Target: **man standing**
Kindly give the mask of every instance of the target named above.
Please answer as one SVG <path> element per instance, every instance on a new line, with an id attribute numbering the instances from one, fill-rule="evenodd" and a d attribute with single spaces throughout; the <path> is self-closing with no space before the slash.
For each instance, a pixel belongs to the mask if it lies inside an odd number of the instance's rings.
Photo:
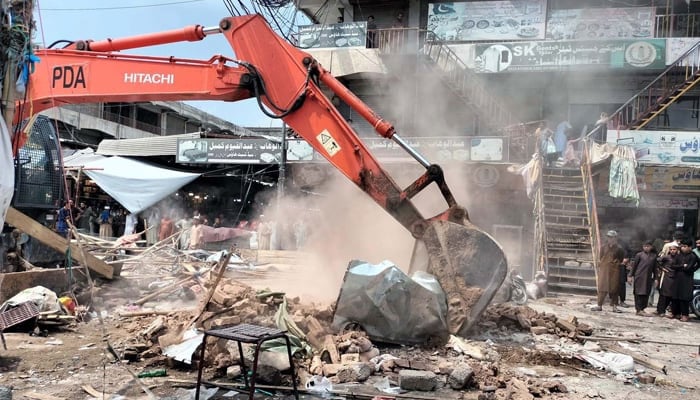
<path id="1" fill-rule="evenodd" d="M 258 250 L 271 250 L 272 223 L 266 220 L 265 216 L 261 214 L 257 232 L 258 234 Z"/>
<path id="2" fill-rule="evenodd" d="M 199 214 L 193 218 L 192 223 L 192 227 L 190 231 L 189 249 L 200 249 L 203 245 L 203 231 Z"/>
<path id="3" fill-rule="evenodd" d="M 158 242 L 162 241 L 174 234 L 174 222 L 167 213 L 163 215 L 160 221 L 158 236 Z"/>
<path id="4" fill-rule="evenodd" d="M 643 316 L 652 316 L 643 310 L 648 306 L 649 295 L 653 292 L 652 284 L 656 279 L 657 267 L 657 254 L 654 249 L 651 241 L 647 241 L 642 245 L 642 250 L 635 255 L 631 262 L 631 268 L 628 276 L 628 280 L 633 286 L 634 299 L 636 315 Z"/>
<path id="5" fill-rule="evenodd" d="M 112 219 L 110 210 L 110 206 L 105 206 L 99 217 L 99 227 L 100 225 L 99 233 L 99 237 L 103 239 L 109 238 L 113 236 L 112 225 Z"/>
<path id="6" fill-rule="evenodd" d="M 71 218 L 71 211 L 70 207 L 71 203 L 67 201 L 65 202 L 63 207 L 58 210 L 57 214 L 56 232 L 60 235 L 64 237 L 68 237 L 69 229 L 68 222 Z"/>
<path id="7" fill-rule="evenodd" d="M 692 298 L 693 286 L 693 277 L 694 273 L 698 268 L 698 259 L 692 251 L 692 242 L 689 240 L 682 240 L 680 248 L 680 253 L 678 256 L 676 265 L 677 267 L 675 281 L 674 294 L 672 300 L 672 313 L 674 318 L 679 318 L 683 322 L 689 321 L 689 303 Z"/>
<path id="8" fill-rule="evenodd" d="M 675 278 L 676 259 L 678 255 L 678 246 L 675 244 L 671 244 L 668 248 L 668 254 L 660 258 L 660 263 L 661 265 L 659 274 L 660 276 L 657 286 L 659 287 L 659 298 L 657 304 L 657 310 L 656 315 L 661 317 L 665 316 L 667 309 L 673 298 L 675 283 L 674 284 Z"/>
<path id="9" fill-rule="evenodd" d="M 186 216 L 182 216 L 184 217 L 175 223 L 175 227 L 180 231 L 180 240 L 179 244 L 181 249 L 187 249 L 190 243 L 191 228 L 193 227 L 193 221 Z"/>
<path id="10" fill-rule="evenodd" d="M 564 154 L 566 147 L 568 139 L 567 134 L 572 127 L 570 123 L 566 120 L 564 120 L 558 124 L 556 128 L 554 136 L 554 140 L 556 148 L 559 153 L 560 157 L 564 158 Z"/>
<path id="11" fill-rule="evenodd" d="M 606 235 L 607 239 L 606 244 L 602 247 L 598 264 L 597 281 L 597 307 L 592 308 L 593 311 L 602 311 L 602 305 L 606 297 L 609 295 L 612 307 L 612 312 L 618 313 L 621 312 L 617 307 L 618 303 L 619 277 L 619 266 L 624 258 L 624 251 L 617 243 L 617 232 L 613 230 L 609 230 Z"/>
<path id="12" fill-rule="evenodd" d="M 692 251 L 700 260 L 700 238 L 697 238 L 695 242 L 695 246 Z"/>
<path id="13" fill-rule="evenodd" d="M 375 17 L 373 15 L 369 15 L 367 19 L 367 40 L 366 42 L 367 48 L 376 48 L 376 34 L 377 26 L 375 21 Z"/>
<path id="14" fill-rule="evenodd" d="M 96 214 L 91 205 L 86 205 L 84 202 L 80 205 L 82 210 L 80 219 L 78 222 L 79 227 L 87 233 L 94 234 L 93 230 L 92 225 L 96 216 Z"/>

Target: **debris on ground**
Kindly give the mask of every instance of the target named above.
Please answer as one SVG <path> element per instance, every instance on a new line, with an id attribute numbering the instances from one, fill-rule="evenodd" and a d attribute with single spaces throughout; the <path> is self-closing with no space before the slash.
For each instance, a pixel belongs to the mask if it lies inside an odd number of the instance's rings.
<path id="1" fill-rule="evenodd" d="M 244 282 L 277 273 L 258 252 L 248 250 L 208 251 L 180 251 L 174 241 L 145 248 L 116 248 L 94 242 L 89 246 L 101 248 L 101 256 L 121 265 L 121 277 L 112 281 L 98 281 L 88 290 L 90 295 L 72 303 L 57 294 L 45 296 L 61 310 L 82 310 L 82 318 L 70 319 L 71 331 L 86 326 L 101 327 L 108 350 L 119 365 L 148 380 L 169 379 L 192 390 L 192 373 L 203 363 L 207 385 L 232 389 L 226 385 L 242 381 L 243 373 L 237 343 L 210 337 L 202 361 L 200 348 L 204 330 L 244 323 L 287 330 L 291 341 L 298 386 L 308 393 L 370 393 L 371 397 L 391 399 L 398 395 L 420 398 L 460 398 L 465 392 L 481 399 L 573 398 L 567 377 L 599 379 L 607 374 L 630 384 L 654 387 L 670 382 L 654 374 L 667 372 L 666 363 L 616 343 L 598 343 L 594 334 L 612 334 L 579 316 L 563 316 L 510 302 L 494 304 L 487 308 L 471 337 L 450 336 L 442 342 L 418 343 L 376 340 L 358 321 L 347 320 L 340 329 L 334 322 L 338 304 L 313 304 L 272 289 L 255 288 Z M 271 341 L 265 344 L 258 360 L 259 384 L 278 389 L 291 387 L 290 367 L 284 344 Z M 60 335 L 71 333 L 65 330 L 50 339 L 21 344 L 25 349 L 59 347 L 70 343 Z M 253 362 L 254 346 L 243 344 L 243 363 L 249 368 Z M 80 345 L 79 353 L 100 349 L 100 341 Z M 143 389 L 131 387 L 122 391 L 143 394 Z M 273 256 L 282 259 L 289 256 L 280 253 Z M 109 392 L 116 393 L 121 389 L 113 387 Z"/>

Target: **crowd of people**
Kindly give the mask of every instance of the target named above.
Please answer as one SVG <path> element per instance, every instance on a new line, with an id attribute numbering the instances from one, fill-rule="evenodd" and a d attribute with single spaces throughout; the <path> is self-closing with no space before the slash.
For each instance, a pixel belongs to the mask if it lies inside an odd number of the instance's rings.
<path id="1" fill-rule="evenodd" d="M 300 217 L 289 223 L 283 222 L 276 223 L 262 216 L 249 220 L 243 219 L 233 222 L 220 213 L 211 219 L 197 209 L 189 211 L 174 211 L 166 205 L 155 205 L 138 214 L 133 214 L 113 203 L 98 208 L 82 201 L 77 208 L 70 199 L 57 211 L 55 229 L 61 236 L 70 237 L 70 222 L 81 232 L 106 239 L 138 234 L 145 245 L 152 245 L 168 238 L 176 233 L 180 233 L 177 245 L 182 249 L 200 249 L 204 247 L 204 227 L 209 226 L 213 228 L 234 228 L 248 231 L 256 234 L 257 248 L 267 250 L 274 248 L 286 250 L 301 249 L 306 239 L 307 223 Z"/>
<path id="2" fill-rule="evenodd" d="M 601 250 L 598 261 L 597 304 L 592 310 L 601 312 L 605 299 L 609 296 L 612 312 L 622 312 L 618 307 L 627 307 L 624 298 L 626 290 L 625 284 L 629 283 L 633 289 L 635 311 L 638 316 L 654 316 L 665 317 L 687 322 L 689 318 L 690 304 L 693 294 L 694 275 L 700 266 L 700 239 L 693 241 L 681 232 L 676 232 L 671 239 L 665 243 L 660 251 L 655 250 L 654 242 L 650 240 L 645 241 L 639 250 L 632 257 L 628 257 L 625 250 L 618 242 L 618 233 L 611 229 L 606 235 L 606 241 Z M 650 306 L 657 292 L 658 296 L 655 312 L 648 313 L 644 310 Z"/>

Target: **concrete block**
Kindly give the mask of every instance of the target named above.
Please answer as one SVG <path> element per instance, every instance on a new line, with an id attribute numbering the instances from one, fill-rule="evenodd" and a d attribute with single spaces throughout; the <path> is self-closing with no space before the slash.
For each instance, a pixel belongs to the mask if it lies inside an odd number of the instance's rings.
<path id="1" fill-rule="evenodd" d="M 358 364 L 346 365 L 339 369 L 336 375 L 339 383 L 356 382 L 363 382 L 367 380 L 372 373 L 373 367 L 368 364 L 364 363 L 356 363 Z"/>
<path id="2" fill-rule="evenodd" d="M 456 390 L 465 388 L 470 384 L 473 378 L 474 374 L 473 370 L 468 364 L 464 363 L 460 363 L 454 368 L 448 377 L 447 381 L 451 388 Z"/>
<path id="3" fill-rule="evenodd" d="M 437 377 L 433 372 L 429 371 L 405 370 L 401 370 L 399 373 L 399 385 L 402 389 L 406 390 L 429 391 L 433 391 L 437 386 Z"/>

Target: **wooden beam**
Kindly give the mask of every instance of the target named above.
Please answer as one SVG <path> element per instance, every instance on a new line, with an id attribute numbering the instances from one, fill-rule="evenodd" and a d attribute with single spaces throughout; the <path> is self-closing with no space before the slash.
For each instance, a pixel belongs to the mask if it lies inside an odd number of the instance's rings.
<path id="1" fill-rule="evenodd" d="M 17 210 L 12 207 L 9 207 L 6 218 L 7 223 L 16 227 L 46 245 L 64 254 L 70 244 L 71 251 L 71 257 L 76 261 L 80 262 L 79 258 L 81 253 L 80 249 L 76 244 L 69 243 L 67 239 L 57 234 L 43 225 Z M 113 279 L 113 267 L 107 264 L 102 260 L 88 253 L 85 253 L 87 266 L 89 268 L 103 277 Z"/>

